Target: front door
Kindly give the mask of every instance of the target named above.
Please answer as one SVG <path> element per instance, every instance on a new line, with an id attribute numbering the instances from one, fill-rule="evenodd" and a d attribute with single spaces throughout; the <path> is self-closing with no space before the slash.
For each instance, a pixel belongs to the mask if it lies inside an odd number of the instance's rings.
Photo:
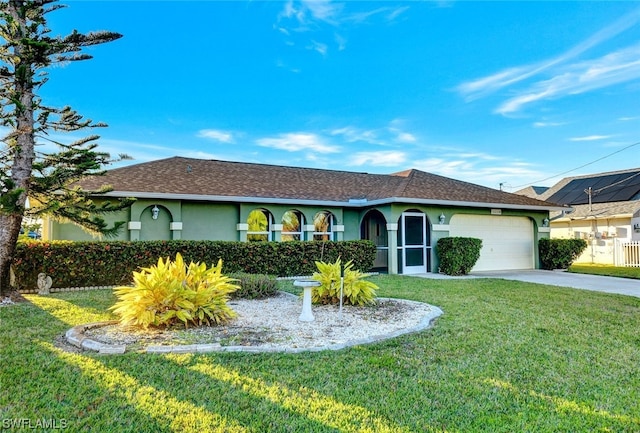
<path id="1" fill-rule="evenodd" d="M 361 224 L 361 239 L 371 240 L 375 245 L 377 250 L 373 268 L 373 270 L 387 272 L 388 270 L 388 258 L 389 253 L 388 242 L 388 234 L 386 226 L 386 221 L 382 213 L 376 210 L 370 210 L 365 216 Z"/>
<path id="2" fill-rule="evenodd" d="M 405 212 L 402 216 L 402 274 L 408 274 L 427 273 L 427 244 L 426 221 L 426 215 L 422 213 L 412 212 Z"/>

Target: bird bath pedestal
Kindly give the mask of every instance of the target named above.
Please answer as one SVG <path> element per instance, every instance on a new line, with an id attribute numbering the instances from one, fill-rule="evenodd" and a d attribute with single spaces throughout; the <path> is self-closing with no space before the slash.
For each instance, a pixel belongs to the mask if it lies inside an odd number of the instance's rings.
<path id="1" fill-rule="evenodd" d="M 314 287 L 320 286 L 320 282 L 313 280 L 306 279 L 304 280 L 295 280 L 293 284 L 298 287 L 302 287 L 304 291 L 303 294 L 303 306 L 301 314 L 299 317 L 299 320 L 305 322 L 310 322 L 315 320 L 311 309 L 311 305 L 312 291 Z"/>

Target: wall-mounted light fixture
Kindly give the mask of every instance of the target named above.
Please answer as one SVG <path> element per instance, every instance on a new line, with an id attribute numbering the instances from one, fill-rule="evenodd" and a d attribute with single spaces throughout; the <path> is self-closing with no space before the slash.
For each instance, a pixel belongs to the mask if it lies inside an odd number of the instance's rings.
<path id="1" fill-rule="evenodd" d="M 549 220 L 548 218 L 544 218 L 542 222 L 542 226 L 544 227 L 548 227 L 549 225 Z"/>
<path id="2" fill-rule="evenodd" d="M 444 214 L 442 212 L 441 215 L 439 217 L 439 223 L 442 225 L 444 225 L 446 220 L 446 218 Z"/>
<path id="3" fill-rule="evenodd" d="M 151 210 L 152 215 L 152 219 L 156 220 L 158 219 L 159 211 L 160 209 L 156 206 L 158 205 L 154 205 L 154 206 Z"/>

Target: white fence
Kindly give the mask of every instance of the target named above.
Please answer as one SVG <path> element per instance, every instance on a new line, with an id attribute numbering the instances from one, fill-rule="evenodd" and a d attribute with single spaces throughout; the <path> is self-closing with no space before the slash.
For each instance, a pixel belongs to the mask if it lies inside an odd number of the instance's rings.
<path id="1" fill-rule="evenodd" d="M 614 262 L 615 266 L 636 267 L 640 267 L 640 241 L 628 241 L 616 239 L 615 241 L 614 258 Z"/>

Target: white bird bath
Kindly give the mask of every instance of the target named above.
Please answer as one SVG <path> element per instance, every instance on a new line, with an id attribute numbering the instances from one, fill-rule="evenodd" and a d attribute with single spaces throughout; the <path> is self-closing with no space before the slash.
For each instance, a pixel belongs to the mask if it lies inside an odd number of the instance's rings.
<path id="1" fill-rule="evenodd" d="M 312 291 L 314 287 L 320 287 L 320 282 L 314 280 L 307 279 L 303 280 L 295 280 L 293 284 L 298 287 L 303 287 L 303 306 L 301 314 L 299 317 L 299 321 L 310 322 L 315 320 L 312 312 L 311 305 Z"/>

